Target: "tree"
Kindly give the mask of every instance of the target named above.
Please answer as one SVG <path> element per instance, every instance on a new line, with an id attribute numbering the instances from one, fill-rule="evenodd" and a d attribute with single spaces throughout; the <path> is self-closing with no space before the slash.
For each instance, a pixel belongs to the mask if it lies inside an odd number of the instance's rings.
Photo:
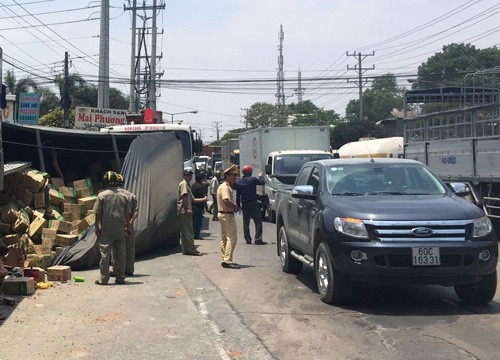
<path id="1" fill-rule="evenodd" d="M 221 142 L 227 140 L 235 138 L 238 138 L 240 134 L 248 130 L 249 129 L 243 128 L 238 128 L 240 129 L 235 129 L 231 130 L 224 134 L 217 145 L 220 145 Z"/>
<path id="2" fill-rule="evenodd" d="M 246 114 L 245 119 L 247 127 L 254 129 L 254 128 L 278 126 L 278 108 L 274 105 L 267 103 L 261 102 L 257 102 L 252 105 Z"/>
<path id="3" fill-rule="evenodd" d="M 404 90 L 398 87 L 396 79 L 394 75 L 389 73 L 385 75 L 375 78 L 370 89 L 366 89 L 363 93 L 363 111 L 365 119 L 371 122 L 376 122 L 386 118 L 394 108 L 402 109 L 403 105 L 402 95 Z M 346 107 L 346 115 L 345 119 L 348 121 L 359 120 L 359 100 L 351 100 Z"/>
<path id="4" fill-rule="evenodd" d="M 442 52 L 438 52 L 429 58 L 418 67 L 418 79 L 413 83 L 412 88 L 416 89 L 420 89 L 449 86 L 462 86 L 464 78 L 467 73 L 472 73 L 481 70 L 493 68 L 500 65 L 500 50 L 496 46 L 484 49 L 477 49 L 474 45 L 468 44 L 452 44 L 443 46 Z"/>
<path id="5" fill-rule="evenodd" d="M 296 104 L 294 103 L 288 105 L 288 111 L 293 119 L 291 122 L 291 126 L 318 126 L 333 125 L 337 123 L 341 117 L 332 110 L 324 110 L 319 108 L 310 101 L 308 100 L 306 101 L 302 101 Z"/>

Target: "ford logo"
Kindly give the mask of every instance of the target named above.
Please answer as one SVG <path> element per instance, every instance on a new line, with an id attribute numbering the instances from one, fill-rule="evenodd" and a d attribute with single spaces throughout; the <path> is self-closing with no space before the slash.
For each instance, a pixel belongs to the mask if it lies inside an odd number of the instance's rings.
<path id="1" fill-rule="evenodd" d="M 425 227 L 417 227 L 419 228 L 414 228 L 411 230 L 412 234 L 416 235 L 417 236 L 429 236 L 433 234 L 433 230 L 429 228 Z"/>

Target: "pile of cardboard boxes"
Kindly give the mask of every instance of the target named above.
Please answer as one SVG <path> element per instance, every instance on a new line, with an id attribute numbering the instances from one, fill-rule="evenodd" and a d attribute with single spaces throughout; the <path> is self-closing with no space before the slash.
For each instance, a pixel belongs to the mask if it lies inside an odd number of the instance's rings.
<path id="1" fill-rule="evenodd" d="M 66 185 L 59 179 L 55 178 L 49 179 L 48 175 L 36 170 L 22 171 L 5 176 L 5 192 L 0 193 L 0 243 L 9 248 L 9 252 L 3 264 L 12 267 L 49 269 L 54 256 L 64 247 L 74 244 L 95 222 L 95 217 L 92 211 L 96 198 L 94 191 L 95 187 L 90 178 L 74 181 Z"/>

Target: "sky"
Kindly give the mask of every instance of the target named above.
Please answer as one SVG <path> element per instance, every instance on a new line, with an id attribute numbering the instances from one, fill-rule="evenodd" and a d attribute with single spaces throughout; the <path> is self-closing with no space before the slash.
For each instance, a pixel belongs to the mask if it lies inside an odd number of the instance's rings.
<path id="1" fill-rule="evenodd" d="M 172 113 L 198 111 L 193 113 L 173 115 L 176 122 L 181 120 L 199 132 L 205 143 L 216 140 L 218 127 L 220 137 L 229 130 L 244 127 L 243 114 L 256 102 L 276 103 L 280 25 L 283 29 L 283 59 L 285 104 L 298 103 L 298 72 L 301 76 L 302 100 L 310 100 L 317 106 L 343 115 L 348 102 L 358 97 L 357 77 L 355 52 L 365 55 L 362 65 L 367 81 L 364 88 L 370 87 L 370 77 L 391 73 L 396 74 L 400 87 L 410 87 L 409 79 L 415 79 L 420 64 L 450 43 L 470 43 L 481 49 L 500 45 L 500 2 L 492 0 L 270 0 L 157 0 L 158 5 L 165 4 L 165 9 L 158 11 L 158 53 L 162 55 L 157 71 L 163 72 L 156 109 L 164 111 L 164 121 L 170 121 Z M 3 71 L 14 70 L 17 78 L 28 76 L 47 85 L 55 75 L 63 72 L 64 51 L 69 51 L 71 63 L 70 72 L 79 73 L 86 80 L 95 82 L 98 72 L 100 1 L 79 0 L 0 0 L 0 42 L 4 55 Z M 110 85 L 129 95 L 129 87 L 126 83 L 130 73 L 131 13 L 123 8 L 130 5 L 128 0 L 110 0 Z M 138 0 L 139 4 L 153 5 L 153 0 Z M 137 27 L 142 26 L 142 19 L 137 19 Z"/>

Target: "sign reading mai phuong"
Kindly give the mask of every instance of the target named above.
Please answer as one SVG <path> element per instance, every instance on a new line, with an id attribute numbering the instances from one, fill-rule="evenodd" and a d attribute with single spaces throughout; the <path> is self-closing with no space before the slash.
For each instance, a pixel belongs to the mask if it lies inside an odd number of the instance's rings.
<path id="1" fill-rule="evenodd" d="M 75 113 L 75 129 L 90 130 L 98 131 L 101 128 L 109 126 L 122 125 L 126 125 L 126 118 L 127 110 L 97 108 L 85 107 L 77 107 Z"/>
<path id="2" fill-rule="evenodd" d="M 37 125 L 39 120 L 40 94 L 32 93 L 19 93 L 19 101 L 18 122 L 19 124 L 30 125 Z"/>

